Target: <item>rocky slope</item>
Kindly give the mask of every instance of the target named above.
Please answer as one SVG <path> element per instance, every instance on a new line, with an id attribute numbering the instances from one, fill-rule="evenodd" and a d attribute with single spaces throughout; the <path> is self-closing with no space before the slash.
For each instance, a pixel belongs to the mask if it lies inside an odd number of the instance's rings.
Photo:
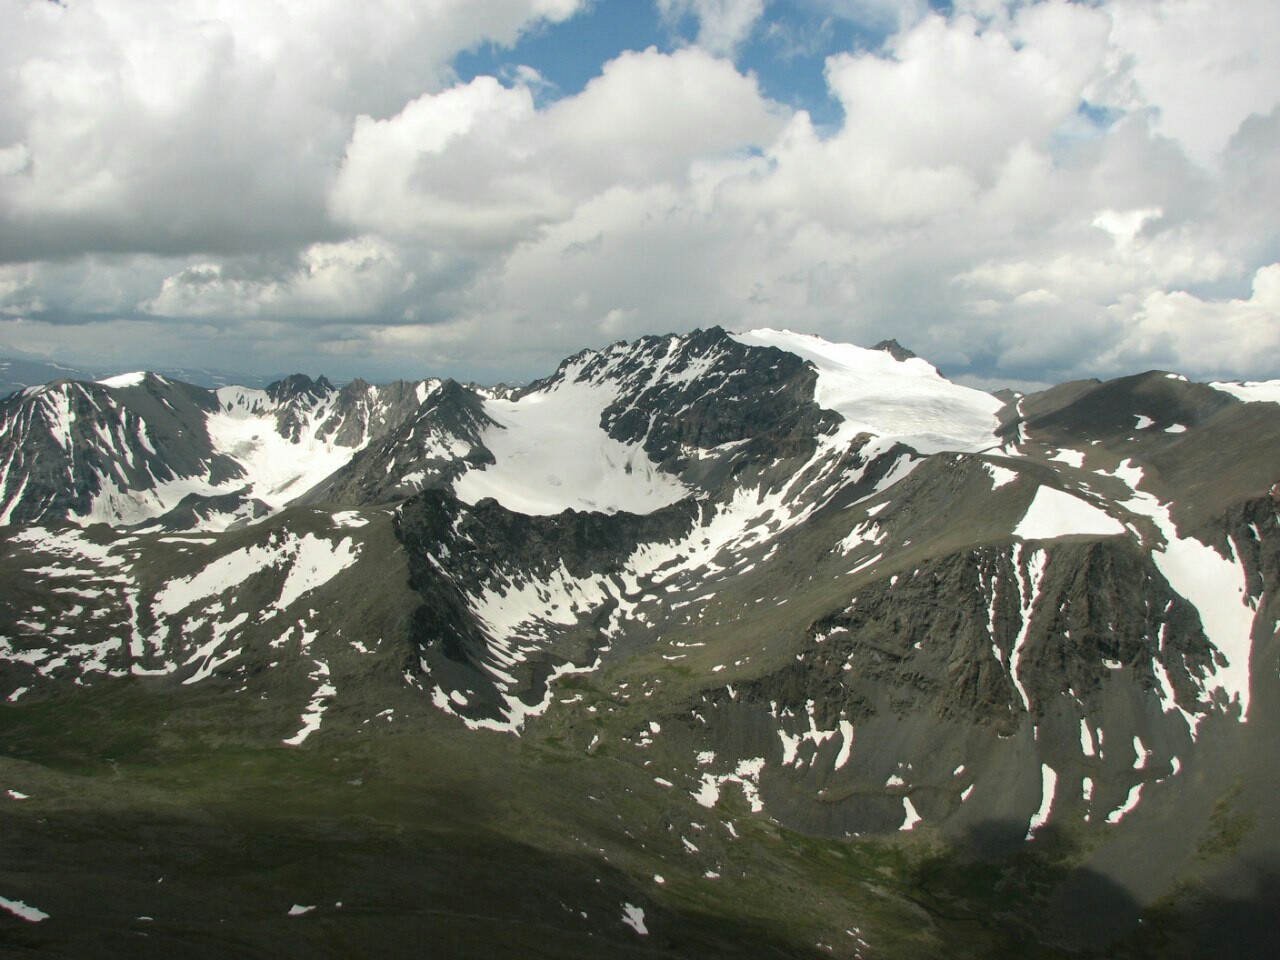
<path id="1" fill-rule="evenodd" d="M 138 688 L 208 750 L 315 751 L 387 765 L 408 737 L 426 767 L 473 752 L 493 760 L 450 789 L 505 796 L 500 771 L 509 765 L 540 783 L 547 800 L 516 802 L 502 817 L 536 821 L 540 850 L 568 843 L 617 866 L 621 917 L 589 931 L 612 950 L 657 943 L 626 906 L 731 954 L 763 929 L 780 955 L 952 956 L 1104 951 L 1104 955 L 1200 956 L 1229 935 L 1239 956 L 1266 940 L 1280 845 L 1271 798 L 1280 784 L 1278 646 L 1280 390 L 1273 385 L 1200 385 L 1163 371 L 1003 400 L 953 384 L 894 342 L 871 351 L 774 330 L 734 335 L 715 329 L 585 351 L 529 387 L 490 391 L 437 380 L 376 386 L 292 377 L 264 389 L 200 389 L 150 374 L 26 389 L 0 402 L 0 712 L 11 776 L 45 776 L 60 748 L 32 718 Z M 734 934 L 690 924 L 689 916 L 737 917 L 743 895 L 761 912 Z M 747 890 L 768 869 L 791 878 L 777 897 Z M 594 820 L 596 804 L 606 819 L 590 842 L 572 824 Z M 984 934 L 965 946 L 962 931 L 981 915 Z M 922 901 L 931 926 L 911 933 Z M 0 897 L 24 883 L 0 874 Z M 743 886 L 715 886 L 732 869 Z"/>

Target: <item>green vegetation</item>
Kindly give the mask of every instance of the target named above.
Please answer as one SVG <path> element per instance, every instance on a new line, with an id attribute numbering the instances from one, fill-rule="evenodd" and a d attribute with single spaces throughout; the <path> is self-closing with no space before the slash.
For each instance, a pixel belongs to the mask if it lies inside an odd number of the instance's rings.
<path id="1" fill-rule="evenodd" d="M 164 689 L 130 681 L 0 709 L 0 785 L 21 787 L 32 799 L 0 806 L 0 895 L 20 894 L 54 918 L 44 924 L 0 923 L 0 950 L 36 949 L 42 956 L 355 956 L 432 956 L 949 957 L 1055 957 L 1030 920 L 1074 853 L 1065 841 L 1039 854 L 996 863 L 972 862 L 927 832 L 890 839 L 820 839 L 786 829 L 763 816 L 751 816 L 737 790 L 726 791 L 714 811 L 696 806 L 682 790 L 662 787 L 641 762 L 583 750 L 571 725 L 543 738 L 475 734 L 437 716 L 358 734 L 321 734 L 294 750 L 269 739 L 272 704 L 209 690 L 174 699 Z M 620 921 L 627 902 L 644 909 L 649 935 L 642 938 Z M 627 720 L 593 717 L 609 737 L 622 734 Z M 287 915 L 294 905 L 315 907 L 301 917 Z M 565 687 L 593 694 L 590 682 Z"/>
<path id="2" fill-rule="evenodd" d="M 1253 827 L 1253 821 L 1250 816 L 1233 812 L 1235 803 L 1241 793 L 1242 787 L 1238 781 L 1215 803 L 1208 828 L 1196 845 L 1197 856 L 1204 859 L 1221 858 L 1235 852 Z"/>

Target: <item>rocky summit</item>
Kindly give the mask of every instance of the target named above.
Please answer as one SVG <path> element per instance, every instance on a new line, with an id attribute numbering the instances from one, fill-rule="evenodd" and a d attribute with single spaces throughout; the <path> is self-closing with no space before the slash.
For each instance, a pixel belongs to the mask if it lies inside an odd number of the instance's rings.
<path id="1" fill-rule="evenodd" d="M 150 372 L 28 386 L 0 401 L 0 945 L 3 956 L 96 957 L 1271 957 L 1280 903 L 1280 383 L 1196 383 L 1166 371 L 998 397 L 954 383 L 894 340 L 870 350 L 785 331 L 712 329 L 583 351 L 525 388 L 485 388 L 436 379 L 377 385 L 293 376 L 265 387 L 205 387 Z"/>

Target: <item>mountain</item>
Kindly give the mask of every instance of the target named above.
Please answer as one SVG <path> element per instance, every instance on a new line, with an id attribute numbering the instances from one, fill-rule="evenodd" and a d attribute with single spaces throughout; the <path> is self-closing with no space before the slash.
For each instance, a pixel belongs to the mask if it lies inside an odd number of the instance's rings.
<path id="1" fill-rule="evenodd" d="M 1280 384 L 1199 384 L 1165 371 L 999 398 L 952 383 L 893 340 L 869 350 L 784 331 L 711 329 L 582 351 L 535 384 L 491 390 L 434 379 L 377 386 L 292 376 L 264 388 L 201 388 L 153 373 L 31 387 L 0 403 L 0 792 L 2 944 L 57 956 L 419 956 L 424 944 L 445 956 L 1179 957 L 1271 955 L 1280 854 L 1273 799 L 1280 784 L 1280 643 Z"/>

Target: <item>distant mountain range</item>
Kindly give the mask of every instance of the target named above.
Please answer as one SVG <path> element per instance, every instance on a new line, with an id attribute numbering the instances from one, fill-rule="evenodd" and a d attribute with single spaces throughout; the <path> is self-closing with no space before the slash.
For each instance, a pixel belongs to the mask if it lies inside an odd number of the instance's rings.
<path id="1" fill-rule="evenodd" d="M 194 384 L 164 373 L 49 378 L 0 402 L 0 789 L 19 793 L 0 826 L 36 868 L 0 871 L 0 900 L 48 915 L 4 942 L 67 956 L 146 947 L 194 956 L 526 955 L 534 942 L 553 956 L 1141 957 L 1260 956 L 1271 947 L 1280 852 L 1275 810 L 1280 729 L 1280 384 L 1200 384 L 1166 371 L 998 397 L 955 384 L 892 340 L 871 350 L 774 329 L 735 334 L 717 328 L 582 351 L 530 386 L 487 389 L 436 379 L 378 385 L 291 376 L 266 385 Z M 89 816 L 73 851 L 47 823 Z"/>
<path id="2" fill-rule="evenodd" d="M 48 361 L 0 356 L 0 398 L 15 391 L 64 379 L 92 381 L 118 375 L 120 371 L 92 371 Z M 213 369 L 172 367 L 153 371 L 168 378 L 203 387 L 219 387 L 233 384 L 255 387 L 264 387 L 277 378 L 256 376 Z"/>

